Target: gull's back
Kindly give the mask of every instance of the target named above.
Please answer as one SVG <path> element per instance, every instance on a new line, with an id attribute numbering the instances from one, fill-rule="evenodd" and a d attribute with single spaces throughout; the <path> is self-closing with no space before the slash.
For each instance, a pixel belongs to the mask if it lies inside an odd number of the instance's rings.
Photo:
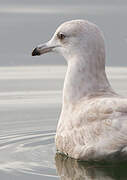
<path id="1" fill-rule="evenodd" d="M 127 99 L 121 97 L 116 94 L 104 93 L 95 96 L 91 96 L 83 99 L 75 105 L 70 107 L 62 112 L 60 118 L 61 120 L 58 125 L 56 139 L 56 144 L 59 150 L 67 155 L 76 159 L 85 160 L 104 160 L 108 161 L 112 160 L 112 161 L 116 160 L 120 161 L 126 160 L 127 152 Z"/>

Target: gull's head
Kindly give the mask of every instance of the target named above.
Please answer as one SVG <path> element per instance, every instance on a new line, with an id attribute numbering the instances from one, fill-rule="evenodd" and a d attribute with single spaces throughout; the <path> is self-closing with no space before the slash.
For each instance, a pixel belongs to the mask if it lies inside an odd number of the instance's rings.
<path id="1" fill-rule="evenodd" d="M 92 58 L 92 56 L 103 56 L 104 59 L 105 51 L 104 42 L 102 33 L 100 31 L 96 25 L 87 21 L 83 20 L 71 20 L 73 21 L 68 21 L 59 26 L 51 39 L 46 43 L 39 45 L 33 50 L 32 55 L 33 56 L 39 55 L 50 52 L 57 52 L 63 55 L 67 61 L 72 60 L 70 59 L 75 59 L 75 57 L 77 57 L 82 56 L 80 57 L 87 56 L 85 57 L 91 56 L 91 60 Z"/>

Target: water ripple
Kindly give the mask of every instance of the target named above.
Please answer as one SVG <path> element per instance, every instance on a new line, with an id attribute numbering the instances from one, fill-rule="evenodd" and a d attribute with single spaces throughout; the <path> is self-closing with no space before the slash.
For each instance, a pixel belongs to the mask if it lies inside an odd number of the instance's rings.
<path id="1" fill-rule="evenodd" d="M 55 132 L 54 130 L 50 130 L 48 131 L 39 131 L 23 133 L 16 134 L 12 134 L 2 137 L 1 135 L 0 139 L 1 143 L 0 144 L 0 154 L 1 158 L 0 163 L 0 170 L 13 174 L 21 173 L 38 175 L 39 176 L 51 177 L 56 179 L 57 178 L 56 171 L 54 163 L 55 148 L 54 141 Z"/>

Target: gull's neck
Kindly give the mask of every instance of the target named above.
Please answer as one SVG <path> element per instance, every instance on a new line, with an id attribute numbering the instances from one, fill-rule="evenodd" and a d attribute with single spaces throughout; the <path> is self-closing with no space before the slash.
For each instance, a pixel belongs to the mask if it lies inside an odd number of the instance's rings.
<path id="1" fill-rule="evenodd" d="M 103 56 L 93 56 L 95 57 L 89 56 L 88 55 L 84 57 L 82 56 L 73 58 L 68 62 L 68 66 L 64 84 L 63 95 L 63 105 L 68 104 L 72 103 L 72 104 L 77 102 L 82 98 L 88 96 L 92 94 L 93 95 L 99 92 L 113 91 L 107 79 L 105 71 L 105 57 Z"/>

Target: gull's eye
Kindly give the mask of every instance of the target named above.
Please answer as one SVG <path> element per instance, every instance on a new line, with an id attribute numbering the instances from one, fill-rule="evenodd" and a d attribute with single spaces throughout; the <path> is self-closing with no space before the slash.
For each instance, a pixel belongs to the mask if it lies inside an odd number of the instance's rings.
<path id="1" fill-rule="evenodd" d="M 66 36 L 62 33 L 58 33 L 57 36 L 60 40 L 63 40 Z"/>

